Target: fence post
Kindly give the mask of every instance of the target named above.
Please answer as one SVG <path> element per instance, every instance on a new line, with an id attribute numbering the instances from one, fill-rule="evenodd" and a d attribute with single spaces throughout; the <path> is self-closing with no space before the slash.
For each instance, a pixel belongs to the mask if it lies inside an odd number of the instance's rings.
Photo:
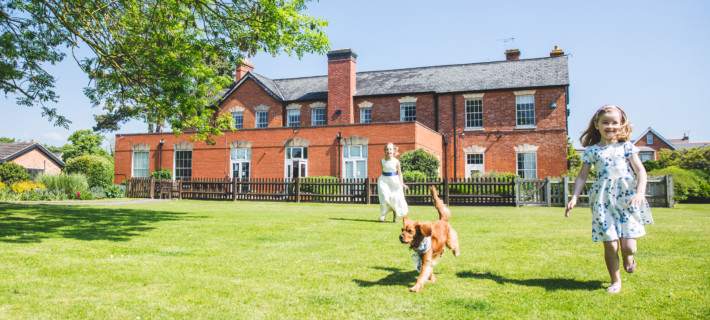
<path id="1" fill-rule="evenodd" d="M 183 185 L 181 180 L 177 180 L 178 182 L 179 198 L 181 201 L 182 199 L 182 193 Z"/>
<path id="2" fill-rule="evenodd" d="M 519 208 L 519 203 L 521 191 L 521 184 L 520 179 L 516 178 L 515 179 L 515 202 L 516 208 Z"/>
<path id="3" fill-rule="evenodd" d="M 232 201 L 236 201 L 237 199 L 237 178 L 234 178 L 233 176 L 232 181 Z"/>
<path id="4" fill-rule="evenodd" d="M 370 179 L 371 178 L 367 177 L 365 179 L 365 201 L 366 204 L 371 204 L 371 198 L 370 200 L 371 190 Z"/>
<path id="5" fill-rule="evenodd" d="M 444 200 L 447 207 L 450 203 L 449 188 L 449 183 L 448 178 L 444 178 L 443 181 L 443 189 L 442 191 L 444 195 Z"/>
<path id="6" fill-rule="evenodd" d="M 149 198 L 152 199 L 154 198 L 155 184 L 155 178 L 153 177 L 151 177 L 150 180 Z"/>
<path id="7" fill-rule="evenodd" d="M 665 178 L 666 183 L 666 187 L 667 203 L 669 208 L 674 208 L 674 193 L 673 176 L 671 175 L 666 175 Z"/>
<path id="8" fill-rule="evenodd" d="M 551 179 L 548 175 L 548 177 L 546 177 L 546 203 L 547 207 L 551 207 Z"/>
<path id="9" fill-rule="evenodd" d="M 569 201 L 569 187 L 568 189 L 569 178 L 566 176 L 564 176 L 562 181 L 563 195 L 563 202 L 564 208 L 567 208 Z"/>
<path id="10" fill-rule="evenodd" d="M 295 185 L 296 202 L 299 203 L 300 203 L 300 178 L 296 178 Z"/>

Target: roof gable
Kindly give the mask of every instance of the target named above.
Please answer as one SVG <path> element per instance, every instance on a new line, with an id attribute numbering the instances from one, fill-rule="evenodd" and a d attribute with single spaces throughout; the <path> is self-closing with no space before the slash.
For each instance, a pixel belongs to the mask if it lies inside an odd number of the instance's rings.
<path id="1" fill-rule="evenodd" d="M 37 149 L 41 152 L 45 153 L 47 157 L 56 162 L 60 167 L 64 167 L 64 162 L 40 144 L 36 142 L 22 142 L 20 143 L 0 143 L 0 164 L 10 161 L 32 150 Z"/>
<path id="2" fill-rule="evenodd" d="M 657 132 L 653 129 L 649 126 L 638 138 L 633 141 L 633 145 L 637 143 L 647 136 L 648 132 L 654 135 L 660 139 L 665 143 L 675 150 L 677 149 L 675 145 L 674 144 L 670 142 Z"/>

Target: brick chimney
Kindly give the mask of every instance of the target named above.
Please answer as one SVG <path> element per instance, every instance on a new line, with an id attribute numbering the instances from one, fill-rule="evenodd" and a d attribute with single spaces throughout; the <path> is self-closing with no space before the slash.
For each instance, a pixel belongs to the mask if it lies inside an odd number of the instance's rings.
<path id="1" fill-rule="evenodd" d="M 357 54 L 350 49 L 341 49 L 332 51 L 327 54 L 328 60 L 328 98 L 326 110 L 327 116 L 327 124 L 349 124 L 354 123 L 354 103 L 353 98 L 356 88 L 356 62 Z"/>
<path id="2" fill-rule="evenodd" d="M 562 56 L 564 55 L 564 51 L 558 48 L 560 47 L 556 46 L 555 45 L 554 51 L 553 49 L 550 53 L 550 57 L 557 57 Z"/>
<path id="3" fill-rule="evenodd" d="M 235 82 L 239 82 L 247 73 L 247 72 L 255 70 L 250 60 L 246 59 L 247 58 L 242 58 L 239 63 L 236 69 L 236 71 Z"/>
<path id="4" fill-rule="evenodd" d="M 511 49 L 505 51 L 506 56 L 506 60 L 509 61 L 519 60 L 520 55 L 520 51 L 517 49 Z"/>

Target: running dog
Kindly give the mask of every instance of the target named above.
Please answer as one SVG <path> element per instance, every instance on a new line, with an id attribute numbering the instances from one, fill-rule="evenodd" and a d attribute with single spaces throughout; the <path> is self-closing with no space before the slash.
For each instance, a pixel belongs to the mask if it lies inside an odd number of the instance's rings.
<path id="1" fill-rule="evenodd" d="M 415 285 L 409 291 L 418 292 L 423 288 L 426 281 L 435 282 L 435 277 L 433 273 L 433 267 L 444 252 L 445 246 L 453 251 L 454 257 L 460 254 L 457 234 L 448 221 L 450 217 L 450 211 L 443 202 L 437 195 L 436 186 L 430 188 L 432 194 L 434 205 L 439 213 L 439 220 L 434 222 L 419 222 L 411 220 L 404 216 L 403 223 L 402 232 L 399 237 L 400 243 L 407 244 L 416 252 L 413 256 L 415 260 L 415 265 L 420 274 Z"/>

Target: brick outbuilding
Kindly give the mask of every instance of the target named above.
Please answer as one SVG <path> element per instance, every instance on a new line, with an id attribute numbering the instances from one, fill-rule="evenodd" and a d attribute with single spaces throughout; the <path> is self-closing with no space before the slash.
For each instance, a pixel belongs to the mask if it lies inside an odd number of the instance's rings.
<path id="1" fill-rule="evenodd" d="M 41 173 L 51 175 L 60 173 L 65 164 L 62 160 L 37 142 L 20 142 L 18 143 L 0 143 L 0 164 L 8 162 L 12 162 L 22 166 L 33 176 Z"/>
<path id="2" fill-rule="evenodd" d="M 389 142 L 397 143 L 400 153 L 421 148 L 434 155 L 441 161 L 440 173 L 442 177 L 461 178 L 469 177 L 475 171 L 513 172 L 525 177 L 559 176 L 566 168 L 567 109 L 569 84 L 567 58 L 561 50 L 554 48 L 549 57 L 519 60 L 520 52 L 507 52 L 505 61 L 365 72 L 356 72 L 356 53 L 347 48 L 328 52 L 328 75 L 302 78 L 270 79 L 254 72 L 249 61 L 238 67 L 234 85 L 226 89 L 219 103 L 219 114 L 230 114 L 238 130 L 218 136 L 214 145 L 190 141 L 190 133 L 176 137 L 173 133 L 120 134 L 115 137 L 115 182 L 119 183 L 127 178 L 145 176 L 158 169 L 171 169 L 176 177 L 233 177 L 278 178 L 303 176 L 376 177 L 380 175 L 380 159 L 384 157 L 384 145 Z"/>

